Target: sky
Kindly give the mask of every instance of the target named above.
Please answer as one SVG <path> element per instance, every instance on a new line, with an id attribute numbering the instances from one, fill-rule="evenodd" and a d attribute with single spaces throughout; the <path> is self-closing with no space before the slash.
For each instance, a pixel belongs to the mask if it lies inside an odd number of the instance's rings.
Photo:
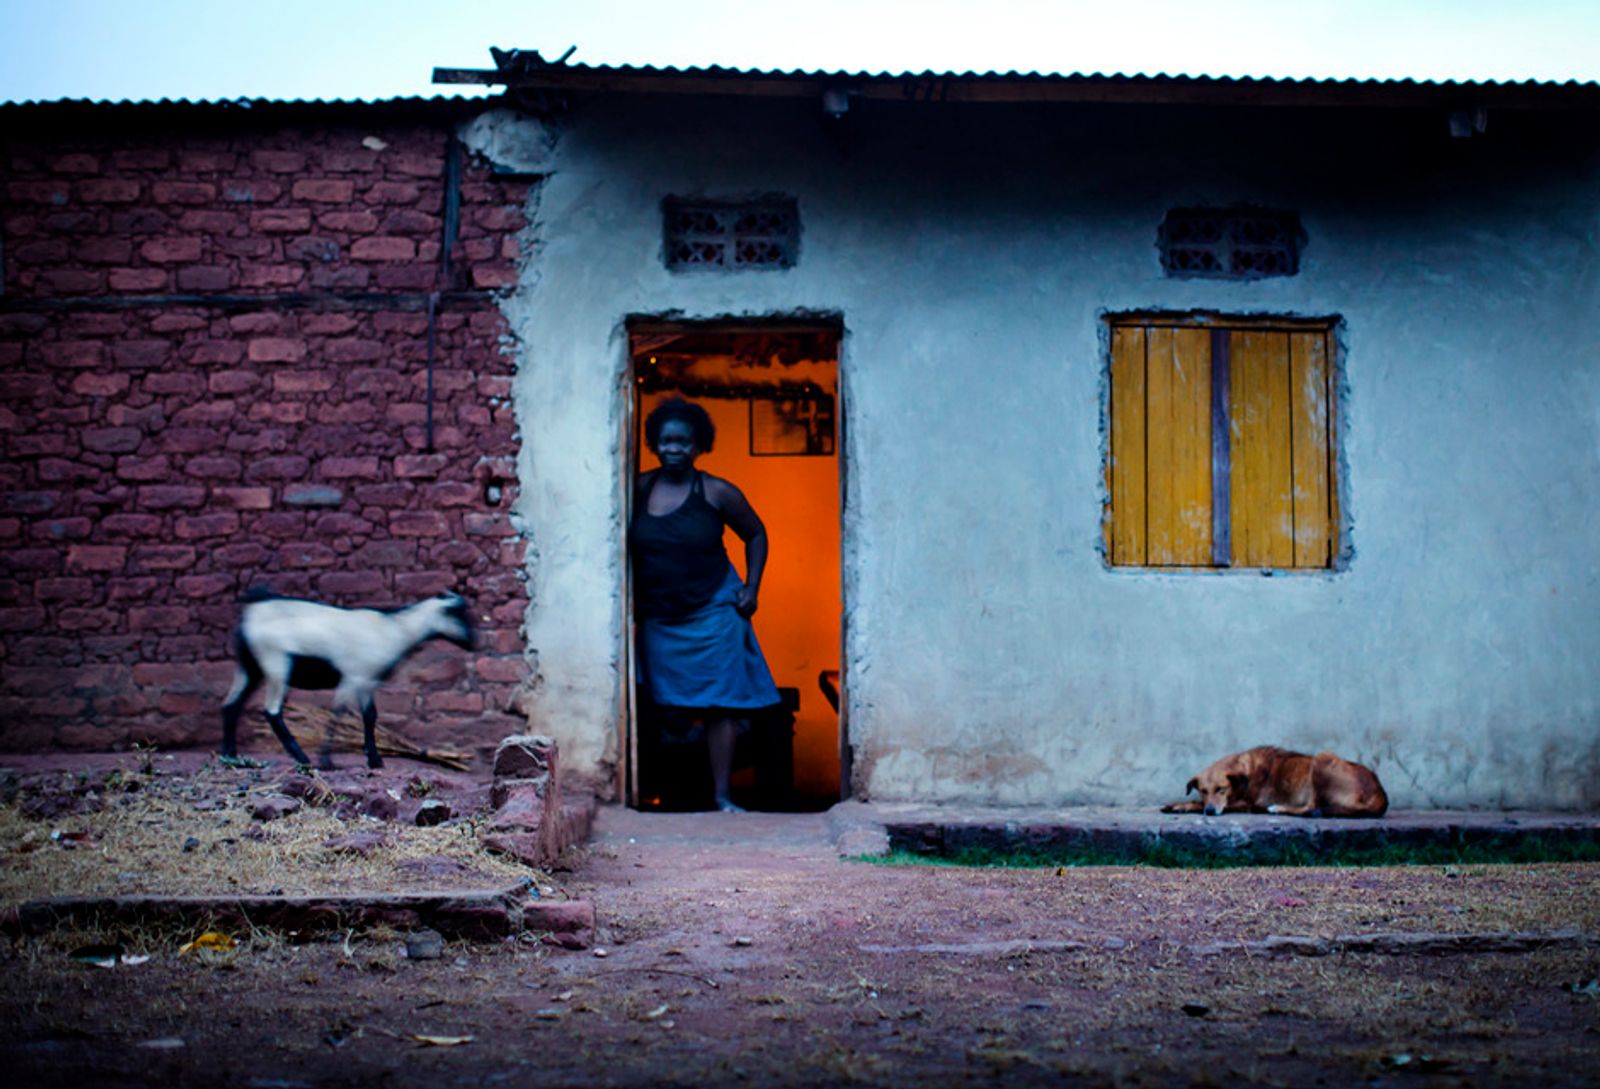
<path id="1" fill-rule="evenodd" d="M 1600 81 L 1600 0 L 843 0 L 282 0 L 0 0 L 0 101 L 279 98 L 365 99 L 474 92 L 430 82 L 434 66 L 490 68 L 489 46 L 538 50 L 551 59 L 576 46 L 572 61 L 598 65 L 705 66 L 847 72 L 1016 71 L 1322 78 Z"/>

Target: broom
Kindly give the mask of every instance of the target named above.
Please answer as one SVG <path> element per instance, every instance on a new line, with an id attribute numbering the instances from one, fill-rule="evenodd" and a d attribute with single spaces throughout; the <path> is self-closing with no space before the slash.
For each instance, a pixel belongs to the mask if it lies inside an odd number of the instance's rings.
<path id="1" fill-rule="evenodd" d="M 329 736 L 332 740 L 332 749 L 343 752 L 362 752 L 364 747 L 364 729 L 353 715 L 340 714 L 316 705 L 295 705 L 284 709 L 284 718 L 287 726 L 305 748 L 310 748 L 312 736 Z M 466 771 L 468 754 L 449 750 L 428 750 L 380 725 L 375 729 L 375 741 L 380 755 L 404 757 L 433 764 L 457 771 Z"/>

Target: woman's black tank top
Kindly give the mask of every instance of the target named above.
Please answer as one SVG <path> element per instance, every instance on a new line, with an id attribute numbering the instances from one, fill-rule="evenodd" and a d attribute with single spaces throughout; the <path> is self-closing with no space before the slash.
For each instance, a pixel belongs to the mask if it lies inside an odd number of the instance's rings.
<path id="1" fill-rule="evenodd" d="M 638 616 L 677 618 L 689 615 L 709 603 L 728 576 L 729 561 L 723 541 L 724 519 L 704 496 L 702 474 L 695 471 L 688 496 L 675 510 L 659 516 L 648 513 L 649 496 L 659 476 L 653 474 L 638 495 L 629 536 L 635 581 L 635 605 Z"/>

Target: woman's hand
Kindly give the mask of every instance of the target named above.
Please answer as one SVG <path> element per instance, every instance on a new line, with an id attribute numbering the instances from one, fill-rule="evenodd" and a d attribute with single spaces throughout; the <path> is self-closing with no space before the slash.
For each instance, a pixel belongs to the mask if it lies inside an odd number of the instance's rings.
<path id="1" fill-rule="evenodd" d="M 736 610 L 740 616 L 748 619 L 755 613 L 758 607 L 758 590 L 747 583 L 741 586 L 736 595 L 735 606 Z"/>

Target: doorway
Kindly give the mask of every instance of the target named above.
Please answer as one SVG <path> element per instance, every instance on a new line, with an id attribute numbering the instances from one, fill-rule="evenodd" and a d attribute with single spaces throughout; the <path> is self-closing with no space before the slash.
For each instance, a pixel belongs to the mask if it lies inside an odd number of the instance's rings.
<path id="1" fill-rule="evenodd" d="M 715 448 L 697 461 L 697 468 L 730 481 L 742 491 L 765 524 L 771 548 L 753 626 L 784 703 L 751 719 L 751 730 L 741 740 L 732 784 L 734 800 L 751 809 L 805 810 L 826 808 L 841 798 L 842 701 L 841 460 L 838 360 L 842 328 L 836 323 L 745 324 L 639 321 L 628 325 L 634 404 L 627 480 L 657 465 L 644 440 L 644 420 L 659 401 L 677 396 L 705 407 L 716 428 Z M 635 692 L 629 717 L 629 801 L 638 808 L 697 808 L 710 777 L 704 745 L 675 744 L 641 692 Z M 727 530 L 724 541 L 735 567 L 744 575 L 743 541 Z"/>

